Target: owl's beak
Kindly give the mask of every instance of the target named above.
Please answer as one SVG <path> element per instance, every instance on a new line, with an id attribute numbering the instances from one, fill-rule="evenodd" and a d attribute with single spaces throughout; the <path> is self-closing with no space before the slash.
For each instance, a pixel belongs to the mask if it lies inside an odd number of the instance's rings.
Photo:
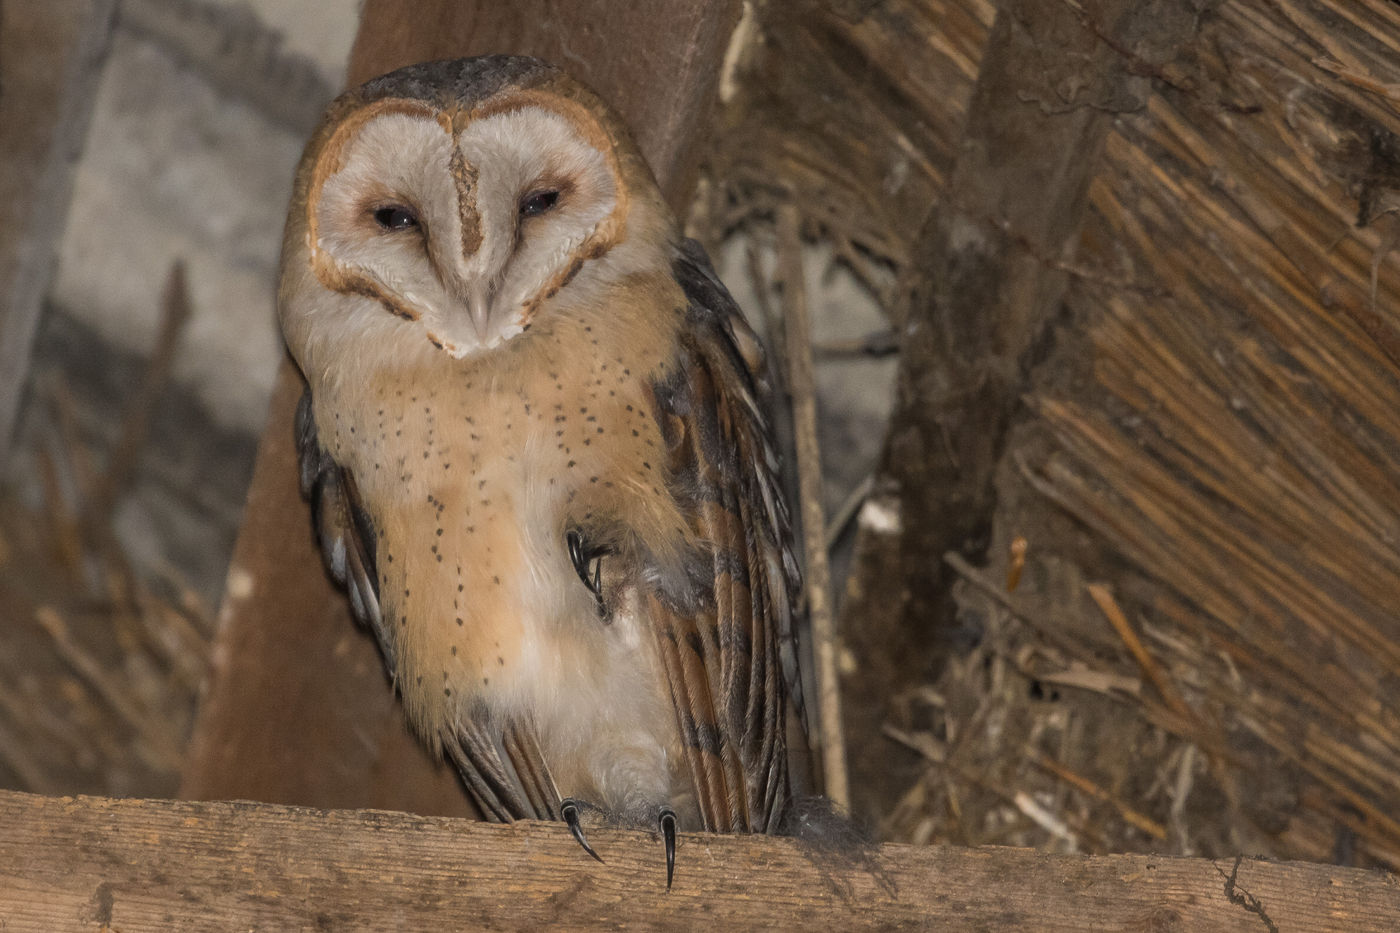
<path id="1" fill-rule="evenodd" d="M 474 290 L 468 298 L 466 304 L 473 326 L 480 341 L 484 343 L 489 339 L 492 296 L 487 289 Z"/>

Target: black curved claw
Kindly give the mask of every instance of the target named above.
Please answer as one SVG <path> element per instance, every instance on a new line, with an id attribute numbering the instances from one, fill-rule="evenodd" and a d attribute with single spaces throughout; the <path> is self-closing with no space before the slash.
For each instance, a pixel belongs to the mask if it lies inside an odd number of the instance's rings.
<path id="1" fill-rule="evenodd" d="M 587 564 L 583 551 L 582 534 L 576 530 L 571 530 L 566 533 L 566 542 L 571 560 L 576 572 L 586 586 L 589 582 L 586 568 Z"/>
<path id="2" fill-rule="evenodd" d="M 671 889 L 674 872 L 677 823 L 676 814 L 668 806 L 661 810 L 659 817 L 659 825 L 664 837 L 667 873 L 667 891 Z"/>
<path id="3" fill-rule="evenodd" d="M 600 548 L 586 548 L 582 534 L 577 530 L 571 530 L 566 533 L 566 541 L 571 561 L 578 576 L 594 595 L 600 617 L 606 617 L 606 607 L 603 599 L 601 579 L 601 560 L 606 551 Z M 589 573 L 589 564 L 593 564 L 593 573 Z"/>
<path id="4" fill-rule="evenodd" d="M 560 813 L 575 839 L 588 854 L 601 863 L 604 862 L 601 858 L 585 839 L 580 823 L 578 802 L 570 798 L 565 798 L 560 805 Z"/>

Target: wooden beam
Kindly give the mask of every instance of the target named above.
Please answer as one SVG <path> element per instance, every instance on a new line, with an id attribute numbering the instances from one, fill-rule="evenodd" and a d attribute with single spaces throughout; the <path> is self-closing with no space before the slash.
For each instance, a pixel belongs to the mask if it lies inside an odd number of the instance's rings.
<path id="1" fill-rule="evenodd" d="M 1050 855 L 1023 849 L 885 846 L 846 856 L 783 838 L 685 833 L 678 842 L 675 887 L 667 893 L 660 839 L 646 833 L 596 829 L 589 836 L 606 862 L 589 859 L 560 824 L 524 822 L 506 826 L 382 811 L 323 811 L 264 804 L 96 798 L 55 798 L 0 791 L 0 928 L 12 933 L 64 929 L 534 929 L 557 926 L 580 930 L 713 928 L 1015 930 L 1051 931 L 1205 929 L 1217 931 L 1304 930 L 1388 931 L 1400 928 L 1400 882 L 1387 873 L 1304 863 L 1239 858 L 1191 859 L 1137 855 L 1111 856 Z"/>
<path id="2" fill-rule="evenodd" d="M 7 205 L 7 222 L 0 226 L 0 465 L 6 463 L 30 369 L 30 356 L 44 298 L 50 284 L 69 203 L 77 160 L 83 145 L 107 47 L 116 0 L 10 0 L 4 4 L 0 35 L 0 166 L 0 203 Z"/>
<path id="3" fill-rule="evenodd" d="M 212 680 L 199 716 L 181 795 L 205 799 L 241 797 L 322 806 L 381 806 L 431 813 L 465 814 L 471 811 L 452 774 L 418 749 L 406 732 L 374 645 L 351 622 L 343 595 L 329 583 L 313 544 L 309 513 L 298 494 L 291 417 L 301 384 L 290 362 L 283 365 L 263 439 L 220 619 Z M 721 57 L 738 13 L 738 0 L 651 0 L 619 7 L 602 0 L 560 4 L 547 0 L 518 0 L 509 4 L 468 3 L 457 0 L 367 0 L 349 69 L 351 83 L 418 60 L 498 52 L 533 54 L 557 62 L 591 85 L 626 118 L 673 205 L 683 206 L 689 198 L 694 153 L 715 94 Z"/>

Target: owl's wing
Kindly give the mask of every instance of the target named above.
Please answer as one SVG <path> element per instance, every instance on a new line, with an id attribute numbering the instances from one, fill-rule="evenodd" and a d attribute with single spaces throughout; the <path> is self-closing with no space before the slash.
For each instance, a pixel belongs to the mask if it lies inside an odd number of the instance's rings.
<path id="1" fill-rule="evenodd" d="M 375 559 L 377 539 L 372 519 L 360 500 L 352 472 L 335 461 L 319 442 L 309 389 L 303 395 L 295 418 L 302 493 L 311 502 L 313 517 L 325 564 L 335 581 L 346 589 L 354 617 L 376 636 L 390 678 L 394 680 L 396 669 L 394 642 L 382 619 Z M 480 811 L 488 819 L 501 822 L 524 818 L 557 819 L 559 794 L 541 754 L 533 723 L 513 720 L 491 731 L 471 721 L 457 722 L 451 735 L 441 737 L 444 750 L 457 768 Z"/>
<path id="2" fill-rule="evenodd" d="M 354 617 L 363 625 L 371 630 L 380 644 L 388 673 L 393 676 L 395 668 L 393 644 L 385 629 L 379 601 L 378 578 L 375 561 L 376 536 L 370 516 L 361 504 L 352 474 L 338 465 L 320 443 L 313 413 L 311 392 L 308 388 L 303 394 L 296 413 L 295 429 L 299 458 L 301 492 L 310 502 L 315 526 L 325 564 L 335 581 L 346 589 Z"/>
<path id="3" fill-rule="evenodd" d="M 693 537 L 701 543 L 706 566 L 693 568 L 686 587 L 656 587 L 648 599 L 705 829 L 720 831 L 775 832 L 790 799 L 789 753 L 806 755 L 794 628 L 799 589 L 798 568 L 791 549 L 789 517 L 779 489 L 777 460 L 760 402 L 762 357 L 758 340 L 697 242 L 686 240 L 678 251 L 672 268 L 688 299 L 679 363 L 668 379 L 653 386 L 657 418 L 670 451 L 670 491 L 687 515 Z"/>

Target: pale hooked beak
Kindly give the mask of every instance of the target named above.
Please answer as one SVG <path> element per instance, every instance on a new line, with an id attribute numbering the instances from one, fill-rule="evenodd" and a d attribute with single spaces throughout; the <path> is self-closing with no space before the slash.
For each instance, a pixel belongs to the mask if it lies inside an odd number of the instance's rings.
<path id="1" fill-rule="evenodd" d="M 492 296 L 487 289 L 474 290 L 467 300 L 467 308 L 473 325 L 479 340 L 483 343 L 488 342 L 489 336 Z"/>

